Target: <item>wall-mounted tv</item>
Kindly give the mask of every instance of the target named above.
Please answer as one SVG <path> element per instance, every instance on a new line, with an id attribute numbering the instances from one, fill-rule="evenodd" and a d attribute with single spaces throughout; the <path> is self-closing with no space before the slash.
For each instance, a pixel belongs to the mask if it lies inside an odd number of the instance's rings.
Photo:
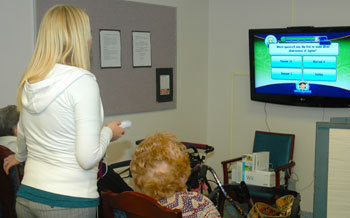
<path id="1" fill-rule="evenodd" d="M 317 107 L 350 107 L 350 27 L 294 27 L 290 28 L 256 29 L 249 29 L 250 76 L 251 96 L 251 100 L 281 104 Z"/>

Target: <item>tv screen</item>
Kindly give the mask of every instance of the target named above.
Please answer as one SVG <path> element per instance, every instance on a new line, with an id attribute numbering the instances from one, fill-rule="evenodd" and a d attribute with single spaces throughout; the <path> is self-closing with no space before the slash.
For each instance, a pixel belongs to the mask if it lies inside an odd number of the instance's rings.
<path id="1" fill-rule="evenodd" d="M 291 28 L 261 29 L 250 29 L 249 32 L 251 99 L 258 101 L 282 104 L 302 106 L 325 107 L 350 107 L 350 27 L 293 27 Z"/>

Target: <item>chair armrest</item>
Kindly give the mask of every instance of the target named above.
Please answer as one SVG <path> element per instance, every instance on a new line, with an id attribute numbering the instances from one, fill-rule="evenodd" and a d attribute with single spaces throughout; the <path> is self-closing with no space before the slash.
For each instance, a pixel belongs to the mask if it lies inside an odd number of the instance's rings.
<path id="1" fill-rule="evenodd" d="M 285 170 L 286 169 L 291 169 L 294 165 L 295 167 L 295 162 L 293 161 L 289 162 L 291 163 L 286 164 L 274 169 L 275 173 L 277 171 Z"/>
<path id="2" fill-rule="evenodd" d="M 291 162 L 287 164 L 274 169 L 275 175 L 275 184 L 276 188 L 279 188 L 280 186 L 280 171 L 288 169 L 288 170 L 291 174 L 291 168 L 295 166 L 295 162 L 293 161 L 291 161 Z"/>
<path id="3" fill-rule="evenodd" d="M 229 180 L 228 175 L 228 164 L 239 161 L 241 161 L 243 157 L 242 156 L 240 157 L 228 160 L 222 161 L 221 163 L 223 167 L 223 168 L 224 184 L 228 184 L 229 183 L 228 180 Z"/>

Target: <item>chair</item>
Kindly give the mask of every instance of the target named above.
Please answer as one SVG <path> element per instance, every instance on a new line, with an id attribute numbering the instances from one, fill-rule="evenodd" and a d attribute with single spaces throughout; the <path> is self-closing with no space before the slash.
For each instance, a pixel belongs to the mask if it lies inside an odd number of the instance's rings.
<path id="1" fill-rule="evenodd" d="M 288 180 L 291 174 L 291 168 L 296 164 L 293 160 L 293 156 L 295 136 L 294 134 L 278 133 L 272 132 L 256 131 L 254 141 L 253 152 L 257 152 L 266 151 L 270 152 L 270 165 L 275 173 L 275 188 L 279 188 L 288 189 Z M 261 201 L 272 204 L 275 200 L 271 194 L 262 193 L 254 192 L 250 193 L 254 201 Z M 239 157 L 230 160 L 222 161 L 224 181 L 224 184 L 229 184 L 229 175 L 228 171 L 229 165 L 237 161 L 241 161 L 243 157 Z M 280 183 L 280 172 L 285 170 L 285 185 L 281 186 Z"/>
<path id="2" fill-rule="evenodd" d="M 6 175 L 5 171 L 3 170 L 4 158 L 5 158 L 9 155 L 13 154 L 14 153 L 7 148 L 1 145 L 0 146 L 0 201 L 0 217 L 16 218 L 15 209 L 15 196 L 23 176 L 23 165 L 16 166 L 11 169 L 9 175 Z"/>
<path id="3" fill-rule="evenodd" d="M 169 218 L 182 218 L 182 212 L 178 209 L 169 209 L 162 205 L 155 199 L 144 194 L 136 192 L 129 192 L 129 191 L 117 194 L 110 191 L 103 191 L 101 194 L 104 218 L 114 218 L 114 209 L 120 210 L 125 212 L 128 218 L 152 218 L 156 217 Z"/>

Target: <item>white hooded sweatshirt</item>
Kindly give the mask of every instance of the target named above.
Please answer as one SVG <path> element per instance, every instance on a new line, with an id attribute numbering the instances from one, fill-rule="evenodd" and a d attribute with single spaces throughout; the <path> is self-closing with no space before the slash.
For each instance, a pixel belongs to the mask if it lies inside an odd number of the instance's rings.
<path id="1" fill-rule="evenodd" d="M 26 160 L 24 178 L 22 184 L 51 193 L 75 197 L 90 198 L 97 198 L 97 164 L 104 155 L 112 137 L 111 129 L 103 126 L 103 109 L 100 97 L 99 88 L 94 75 L 86 70 L 68 65 L 56 64 L 45 79 L 39 82 L 31 84 L 27 82 L 24 86 L 22 94 L 22 102 L 23 106 L 18 127 L 17 148 L 16 159 L 22 162 Z"/>

